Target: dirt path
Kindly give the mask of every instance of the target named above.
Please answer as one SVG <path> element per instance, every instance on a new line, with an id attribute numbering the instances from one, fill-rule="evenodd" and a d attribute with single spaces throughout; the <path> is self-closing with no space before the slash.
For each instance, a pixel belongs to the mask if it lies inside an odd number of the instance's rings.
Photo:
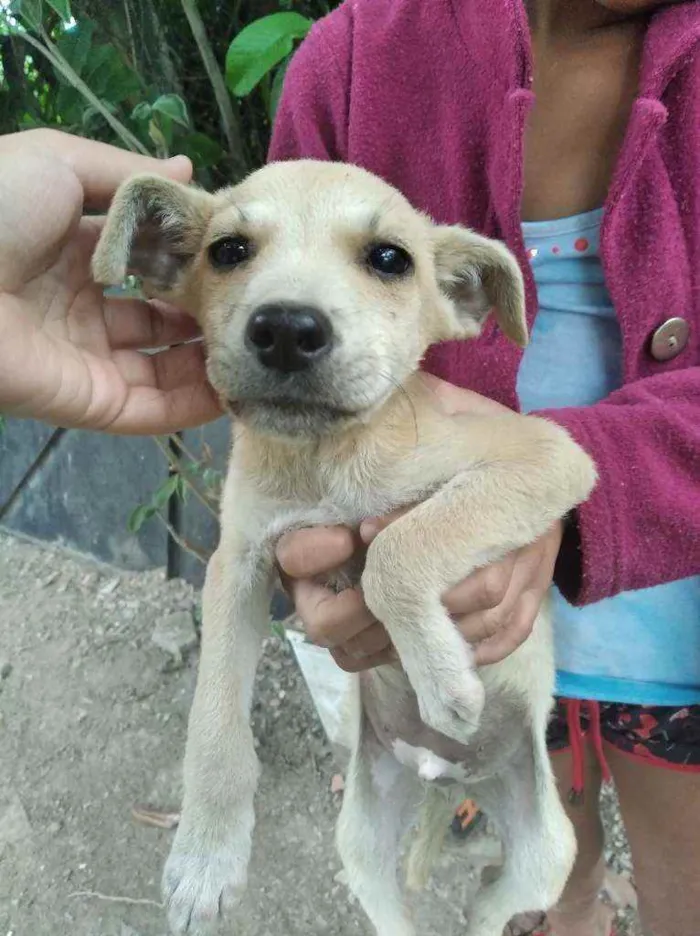
<path id="1" fill-rule="evenodd" d="M 195 594 L 181 582 L 166 583 L 160 573 L 122 574 L 0 535 L 0 936 L 166 936 L 166 926 L 158 904 L 160 872 L 173 832 L 144 825 L 132 819 L 132 807 L 143 802 L 175 811 L 180 799 L 180 769 L 187 714 L 194 685 L 195 650 L 178 663 L 168 645 L 187 646 L 193 640 Z M 257 681 L 254 720 L 263 776 L 258 803 L 259 818 L 250 887 L 236 920 L 236 936 L 369 936 L 369 927 L 336 878 L 340 868 L 333 849 L 332 832 L 340 797 L 330 791 L 335 767 L 306 690 L 286 644 L 270 638 Z M 451 845 L 430 888 L 416 906 L 422 936 L 458 936 L 463 930 L 463 913 L 477 880 L 479 864 L 495 856 L 493 841 L 483 836 L 470 849 Z M 627 862 L 614 810 L 615 860 Z"/>

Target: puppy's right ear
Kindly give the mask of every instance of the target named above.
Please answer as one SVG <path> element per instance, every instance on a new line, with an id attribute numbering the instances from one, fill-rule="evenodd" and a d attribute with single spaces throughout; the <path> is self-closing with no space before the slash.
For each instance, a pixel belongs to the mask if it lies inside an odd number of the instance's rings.
<path id="1" fill-rule="evenodd" d="M 123 283 L 128 274 L 140 277 L 144 293 L 150 298 L 161 298 L 178 304 L 188 311 L 187 292 L 187 272 L 200 248 L 207 225 L 213 211 L 213 197 L 202 190 L 153 175 L 141 175 L 127 180 L 116 192 L 92 260 L 93 277 L 97 283 L 116 286 Z"/>

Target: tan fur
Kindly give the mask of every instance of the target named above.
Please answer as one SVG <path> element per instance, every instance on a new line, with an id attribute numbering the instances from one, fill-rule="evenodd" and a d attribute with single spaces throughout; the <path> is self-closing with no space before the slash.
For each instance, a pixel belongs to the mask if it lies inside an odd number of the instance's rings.
<path id="1" fill-rule="evenodd" d="M 386 625 L 402 664 L 363 676 L 354 753 L 337 837 L 349 881 L 380 936 L 411 936 L 414 931 L 395 879 L 400 836 L 422 799 L 423 780 L 439 779 L 474 791 L 502 832 L 508 856 L 502 878 L 479 893 L 470 918 L 468 936 L 499 936 L 512 913 L 549 906 L 559 897 L 574 858 L 573 834 L 557 797 L 543 742 L 554 677 L 550 622 L 543 610 L 530 639 L 504 662 L 475 672 L 472 648 L 462 640 L 440 603 L 440 595 L 468 573 L 534 540 L 588 495 L 596 477 L 590 460 L 563 430 L 545 420 L 505 413 L 497 417 L 445 415 L 417 374 L 419 362 L 430 343 L 477 335 L 491 307 L 503 332 L 520 345 L 526 342 L 522 277 L 506 248 L 459 227 L 436 226 L 385 183 L 357 167 L 303 161 L 265 167 L 238 186 L 213 195 L 160 180 L 140 177 L 123 185 L 115 200 L 93 262 L 99 281 L 118 284 L 127 270 L 142 276 L 147 293 L 181 304 L 197 317 L 204 331 L 211 383 L 236 416 L 234 449 L 223 496 L 221 542 L 206 575 L 201 666 L 187 740 L 183 818 L 165 871 L 164 888 L 173 933 L 203 934 L 231 909 L 245 885 L 254 821 L 253 800 L 258 770 L 249 721 L 252 686 L 274 581 L 274 544 L 283 530 L 337 522 L 352 525 L 401 505 L 419 504 L 380 534 L 369 549 L 361 582 L 369 609 Z M 333 346 L 328 356 L 301 377 L 265 371 L 244 341 L 246 325 L 257 309 L 269 302 L 302 304 L 322 311 L 332 326 Z M 399 245 L 413 258 L 408 274 L 388 279 L 368 268 L 368 250 L 379 242 Z M 212 266 L 207 249 L 223 237 L 245 238 L 250 250 L 243 264 L 223 270 Z M 431 850 L 440 836 L 439 799 L 431 796 L 419 839 Z M 413 854 L 411 878 L 425 877 L 429 855 Z"/>

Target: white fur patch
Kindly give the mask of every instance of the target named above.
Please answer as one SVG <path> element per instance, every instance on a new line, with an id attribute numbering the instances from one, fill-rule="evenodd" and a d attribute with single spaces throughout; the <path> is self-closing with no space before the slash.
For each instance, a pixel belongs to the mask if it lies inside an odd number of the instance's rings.
<path id="1" fill-rule="evenodd" d="M 400 739 L 396 739 L 393 744 L 394 755 L 401 764 L 415 770 L 420 778 L 425 781 L 434 781 L 442 778 L 462 782 L 466 782 L 466 774 L 463 768 L 458 764 L 453 763 L 441 758 L 428 749 L 407 744 Z"/>

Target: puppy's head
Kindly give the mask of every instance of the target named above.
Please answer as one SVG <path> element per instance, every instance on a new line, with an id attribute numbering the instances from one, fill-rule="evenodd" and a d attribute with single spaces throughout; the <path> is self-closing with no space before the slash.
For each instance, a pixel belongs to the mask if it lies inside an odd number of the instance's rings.
<path id="1" fill-rule="evenodd" d="M 371 174 L 347 164 L 300 161 L 268 165 L 237 186 L 213 195 L 156 177 L 134 177 L 118 191 L 92 262 L 96 280 L 106 284 L 120 284 L 129 272 L 141 278 L 145 294 L 178 304 L 197 318 L 205 334 L 210 382 L 229 408 L 256 431 L 287 436 L 325 434 L 367 418 L 414 372 L 431 343 L 476 336 L 492 309 L 503 332 L 520 345 L 527 341 L 522 278 L 516 261 L 503 246 L 460 227 L 438 226 L 414 210 L 400 193 Z"/>

